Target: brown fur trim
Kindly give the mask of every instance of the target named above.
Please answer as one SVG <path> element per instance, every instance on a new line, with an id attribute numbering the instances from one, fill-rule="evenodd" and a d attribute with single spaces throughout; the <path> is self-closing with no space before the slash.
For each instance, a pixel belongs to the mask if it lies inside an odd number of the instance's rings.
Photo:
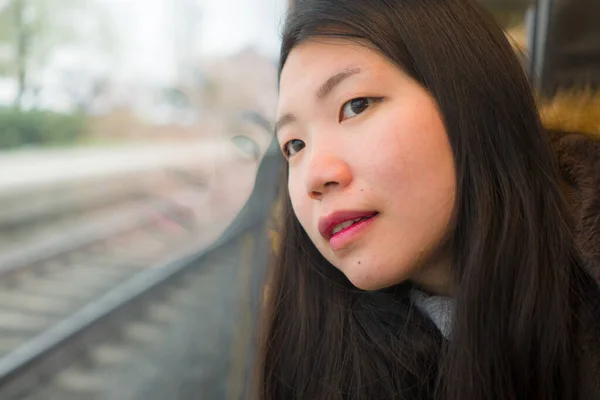
<path id="1" fill-rule="evenodd" d="M 600 282 L 600 141 L 592 139 L 596 137 L 578 133 L 567 133 L 555 131 L 550 131 L 551 142 L 558 160 L 563 186 L 567 200 L 572 211 L 575 223 L 574 236 L 586 267 L 598 282 Z"/>
<path id="2" fill-rule="evenodd" d="M 600 140 L 600 92 L 596 92 L 589 90 L 581 91 L 566 91 L 560 92 L 554 97 L 548 101 L 540 101 L 539 109 L 544 125 L 548 129 L 570 132 L 584 132 L 589 137 L 594 140 Z"/>
<path id="3" fill-rule="evenodd" d="M 563 189 L 575 220 L 575 237 L 586 266 L 599 283 L 600 281 L 600 93 L 589 90 L 560 92 L 554 98 L 540 104 L 540 113 L 545 126 L 549 130 L 550 140 L 560 168 Z"/>

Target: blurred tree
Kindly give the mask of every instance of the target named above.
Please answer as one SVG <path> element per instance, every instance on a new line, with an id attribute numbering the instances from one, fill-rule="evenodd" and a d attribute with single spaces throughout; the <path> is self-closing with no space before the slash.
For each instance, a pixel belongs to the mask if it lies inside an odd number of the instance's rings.
<path id="1" fill-rule="evenodd" d="M 14 102 L 15 107 L 20 108 L 22 99 L 30 83 L 29 77 L 33 71 L 42 67 L 49 59 L 57 48 L 62 45 L 79 43 L 84 39 L 97 41 L 93 45 L 98 46 L 103 50 L 110 50 L 112 41 L 111 29 L 103 11 L 93 0 L 0 0 L 0 75 L 16 78 L 17 82 L 17 92 Z"/>

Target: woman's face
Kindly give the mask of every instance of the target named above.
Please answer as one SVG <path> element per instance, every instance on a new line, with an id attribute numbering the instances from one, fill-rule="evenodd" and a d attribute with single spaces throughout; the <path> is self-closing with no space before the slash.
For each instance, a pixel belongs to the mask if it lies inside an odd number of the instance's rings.
<path id="1" fill-rule="evenodd" d="M 278 140 L 289 162 L 288 188 L 295 214 L 312 241 L 325 258 L 347 276 L 356 287 L 366 290 L 380 289 L 411 279 L 435 291 L 442 283 L 448 267 L 448 256 L 445 247 L 455 196 L 455 173 L 452 152 L 440 114 L 433 97 L 407 75 L 381 55 L 367 47 L 340 39 L 307 40 L 291 51 L 281 75 L 277 130 Z"/>

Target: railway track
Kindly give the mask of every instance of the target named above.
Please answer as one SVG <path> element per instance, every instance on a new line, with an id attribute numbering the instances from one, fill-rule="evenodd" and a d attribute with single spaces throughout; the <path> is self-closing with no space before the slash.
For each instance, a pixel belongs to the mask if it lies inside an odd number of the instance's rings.
<path id="1" fill-rule="evenodd" d="M 245 347 L 251 337 L 251 312 L 248 304 L 252 267 L 259 231 L 226 237 L 207 249 L 205 244 L 193 242 L 155 264 L 147 264 L 147 259 L 120 272 L 123 258 L 116 264 L 102 264 L 103 272 L 94 271 L 85 279 L 44 279 L 50 283 L 36 285 L 34 290 L 16 291 L 22 298 L 21 305 L 15 306 L 22 316 L 36 316 L 54 323 L 48 324 L 39 321 L 16 330 L 10 327 L 13 337 L 22 339 L 21 334 L 28 333 L 22 342 L 0 358 L 0 399 L 54 400 L 199 399 L 242 399 L 248 351 Z M 90 252 L 70 260 L 89 260 L 95 247 L 89 247 Z M 5 325 L 0 327 L 1 337 L 6 337 Z M 155 240 L 156 232 L 149 228 L 148 233 Z M 57 290 L 57 282 L 66 284 Z M 29 308 L 32 301 L 38 305 Z M 100 254 L 106 254 L 106 246 Z"/>
<path id="2" fill-rule="evenodd" d="M 180 175 L 179 182 L 164 185 L 162 193 L 151 193 L 139 181 L 123 187 L 123 182 L 109 190 L 105 187 L 74 190 L 58 201 L 24 198 L 22 202 L 3 200 L 0 215 L 0 399 L 19 398 L 50 375 L 64 363 L 55 359 L 54 353 L 71 353 L 58 350 L 65 344 L 73 342 L 72 338 L 102 320 L 111 299 L 113 307 L 135 292 L 135 286 L 162 275 L 169 270 L 169 263 L 180 262 L 187 255 L 196 254 L 215 238 L 205 231 L 219 227 L 204 225 L 197 212 L 207 194 L 199 182 L 182 182 Z M 29 214 L 26 205 L 33 211 Z M 23 217 L 20 225 L 18 216 Z"/>
<path id="3" fill-rule="evenodd" d="M 0 357 L 4 356 L 123 280 L 134 275 L 150 265 L 154 265 L 193 238 L 194 231 L 175 222 L 184 214 L 167 202 L 156 201 L 124 206 L 108 218 L 63 233 L 31 245 L 16 248 L 0 257 Z"/>
<path id="4" fill-rule="evenodd" d="M 248 356 L 246 345 L 251 337 L 251 314 L 247 304 L 248 290 L 248 274 L 252 271 L 242 262 L 251 258 L 257 246 L 251 235 L 243 235 L 204 252 L 170 263 L 163 275 L 139 287 L 131 302 L 114 307 L 105 321 L 64 346 L 63 352 L 69 359 L 68 363 L 29 386 L 34 388 L 13 396 L 0 398 L 35 400 L 132 400 L 243 399 L 246 361 Z M 121 290 L 130 294 L 132 285 L 125 283 Z M 81 341 L 79 354 L 74 350 Z"/>
<path id="5" fill-rule="evenodd" d="M 41 212 L 42 218 L 29 218 L 29 235 L 0 250 L 0 399 L 55 400 L 83 399 L 88 400 L 239 399 L 243 398 L 253 311 L 258 301 L 248 293 L 257 281 L 256 268 L 265 266 L 268 246 L 263 222 L 268 212 L 269 196 L 276 173 L 259 174 L 251 199 L 232 224 L 228 213 L 214 213 L 202 205 L 215 203 L 214 197 L 192 174 L 172 174 L 159 191 L 135 190 L 121 197 L 122 201 L 102 201 L 87 209 L 84 202 L 75 218 L 68 214 L 55 218 L 51 212 Z M 0 231 L 19 226 L 10 223 L 11 213 L 0 207 Z M 52 224 L 63 229 L 52 230 Z M 268 170 L 275 168 L 267 162 Z"/>
<path id="6" fill-rule="evenodd" d="M 173 191 L 174 186 L 190 186 L 181 181 L 188 175 L 178 170 L 168 172 L 157 172 L 139 173 L 120 176 L 108 176 L 82 181 L 55 183 L 51 183 L 32 188 L 26 187 L 19 190 L 0 194 L 0 255 L 17 247 L 42 240 L 59 232 L 65 232 L 75 229 L 91 220 L 105 218 L 105 215 L 117 214 L 125 204 L 132 204 L 160 197 L 160 190 Z"/>
<path id="7" fill-rule="evenodd" d="M 190 194 L 184 191 L 164 198 L 126 203 L 118 207 L 111 207 L 108 213 L 95 213 L 77 226 L 36 242 L 14 247 L 12 251 L 5 251 L 0 257 L 0 367 L 0 371 L 7 373 L 17 365 L 14 361 L 51 332 L 123 282 L 142 274 L 150 268 L 159 266 L 175 254 L 197 244 L 198 235 L 191 210 L 178 204 L 178 199 Z"/>

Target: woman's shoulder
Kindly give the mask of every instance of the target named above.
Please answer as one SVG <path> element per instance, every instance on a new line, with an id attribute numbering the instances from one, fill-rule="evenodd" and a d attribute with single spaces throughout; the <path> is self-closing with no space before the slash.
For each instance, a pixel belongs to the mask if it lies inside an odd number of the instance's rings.
<path id="1" fill-rule="evenodd" d="M 562 180 L 561 184 L 573 216 L 575 225 L 574 235 L 586 267 L 600 284 L 600 134 L 559 131 L 551 131 L 550 136 L 552 145 L 557 158 Z"/>
<path id="2" fill-rule="evenodd" d="M 553 129 L 549 131 L 551 144 L 556 156 L 561 175 L 561 186 L 565 195 L 574 219 L 574 233 L 576 241 L 586 267 L 600 285 L 600 112 L 598 112 L 598 129 L 597 133 L 580 131 Z"/>
<path id="3" fill-rule="evenodd" d="M 546 110 L 542 109 L 542 113 L 561 174 L 561 184 L 574 218 L 575 228 L 575 237 L 586 267 L 600 285 L 600 93 L 597 94 L 573 94 L 559 97 Z M 580 317 L 580 329 L 578 344 L 581 366 L 581 399 L 585 400 L 600 399 L 600 300 L 600 290 L 597 286 L 589 288 L 591 294 Z"/>

